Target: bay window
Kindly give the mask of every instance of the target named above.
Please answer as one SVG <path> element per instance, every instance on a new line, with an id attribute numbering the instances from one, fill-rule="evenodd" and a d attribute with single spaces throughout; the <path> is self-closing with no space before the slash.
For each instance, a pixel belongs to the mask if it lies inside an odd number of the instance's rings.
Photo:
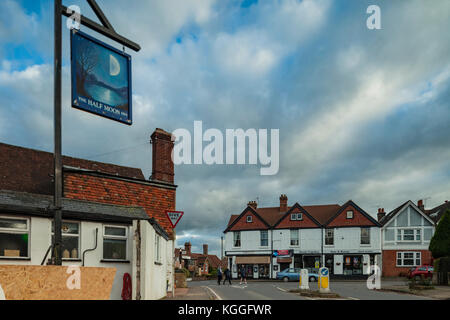
<path id="1" fill-rule="evenodd" d="M 398 229 L 397 232 L 397 241 L 421 241 L 421 230 L 419 229 Z"/>

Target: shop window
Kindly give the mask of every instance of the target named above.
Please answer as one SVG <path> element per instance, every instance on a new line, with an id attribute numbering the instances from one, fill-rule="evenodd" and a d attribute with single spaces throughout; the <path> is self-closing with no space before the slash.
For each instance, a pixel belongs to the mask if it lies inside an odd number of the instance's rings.
<path id="1" fill-rule="evenodd" d="M 264 247 L 268 246 L 268 232 L 267 230 L 263 230 L 261 231 L 260 232 L 260 246 Z"/>
<path id="2" fill-rule="evenodd" d="M 334 229 L 327 229 L 325 232 L 325 244 L 328 245 L 334 245 Z"/>
<path id="3" fill-rule="evenodd" d="M 247 217 L 246 220 L 247 218 L 247 223 L 252 223 L 252 216 L 247 216 Z"/>
<path id="4" fill-rule="evenodd" d="M 29 244 L 29 236 L 30 232 L 29 219 L 14 218 L 0 217 L 0 257 L 15 258 L 28 258 L 29 256 L 28 252 Z"/>
<path id="5" fill-rule="evenodd" d="M 353 219 L 354 215 L 353 211 L 347 211 L 347 219 Z"/>
<path id="6" fill-rule="evenodd" d="M 370 243 L 370 228 L 361 228 L 361 242 L 359 242 L 363 245 L 369 245 Z"/>
<path id="7" fill-rule="evenodd" d="M 290 230 L 290 245 L 293 246 L 298 246 L 299 244 L 299 231 L 297 230 Z"/>
<path id="8" fill-rule="evenodd" d="M 237 231 L 233 233 L 234 241 L 233 240 L 234 247 L 239 247 L 241 246 L 241 242 L 240 231 Z"/>
<path id="9" fill-rule="evenodd" d="M 127 227 L 109 226 L 104 226 L 103 247 L 103 259 L 108 260 L 127 260 L 127 234 L 128 232 Z"/>
<path id="10" fill-rule="evenodd" d="M 63 260 L 79 259 L 80 245 L 79 246 L 80 240 L 80 223 L 74 222 L 62 221 L 61 231 L 62 233 L 62 252 Z M 52 244 L 54 240 L 54 221 L 52 221 Z"/>

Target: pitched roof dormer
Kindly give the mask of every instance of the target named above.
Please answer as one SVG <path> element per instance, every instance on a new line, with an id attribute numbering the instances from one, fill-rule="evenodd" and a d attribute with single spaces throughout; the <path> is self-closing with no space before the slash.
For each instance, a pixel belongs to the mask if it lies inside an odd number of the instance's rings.
<path id="1" fill-rule="evenodd" d="M 241 214 L 234 219 L 230 219 L 229 224 L 227 228 L 224 233 L 231 231 L 257 230 L 262 230 L 269 229 L 270 225 L 262 218 L 252 206 L 247 206 Z"/>
<path id="2" fill-rule="evenodd" d="M 351 200 L 350 200 L 343 205 L 341 207 L 325 224 L 326 227 L 372 227 L 370 226 L 378 227 L 382 225 L 371 216 L 357 205 Z"/>
<path id="3" fill-rule="evenodd" d="M 313 217 L 301 206 L 296 202 L 281 218 L 274 226 L 275 229 L 298 228 L 316 228 L 321 226 L 319 222 Z"/>

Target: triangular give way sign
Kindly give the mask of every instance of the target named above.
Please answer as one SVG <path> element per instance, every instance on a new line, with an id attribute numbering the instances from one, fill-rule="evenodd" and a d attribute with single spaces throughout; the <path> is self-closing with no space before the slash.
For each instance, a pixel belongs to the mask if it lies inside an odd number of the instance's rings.
<path id="1" fill-rule="evenodd" d="M 172 228 L 175 228 L 178 223 L 183 215 L 184 215 L 184 212 L 180 211 L 174 211 L 166 210 L 166 214 L 172 226 Z"/>

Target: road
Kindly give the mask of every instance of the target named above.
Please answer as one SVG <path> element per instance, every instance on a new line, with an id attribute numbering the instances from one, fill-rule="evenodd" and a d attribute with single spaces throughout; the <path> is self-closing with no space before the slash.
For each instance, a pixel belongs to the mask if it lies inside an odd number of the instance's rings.
<path id="1" fill-rule="evenodd" d="M 218 286 L 216 281 L 200 281 L 196 282 L 189 282 L 189 286 L 202 286 L 215 293 L 220 300 L 314 300 L 317 298 L 302 297 L 289 292 L 289 290 L 298 288 L 298 282 L 250 282 L 246 285 L 240 285 L 238 281 L 234 281 L 231 285 L 222 285 Z M 390 292 L 376 291 L 367 289 L 365 281 L 337 281 L 329 283 L 331 291 L 340 295 L 341 299 L 352 300 L 426 300 L 430 298 L 413 295 Z M 393 283 L 382 282 L 382 287 L 388 285 L 392 285 Z M 317 283 L 310 283 L 310 289 L 317 285 Z"/>

